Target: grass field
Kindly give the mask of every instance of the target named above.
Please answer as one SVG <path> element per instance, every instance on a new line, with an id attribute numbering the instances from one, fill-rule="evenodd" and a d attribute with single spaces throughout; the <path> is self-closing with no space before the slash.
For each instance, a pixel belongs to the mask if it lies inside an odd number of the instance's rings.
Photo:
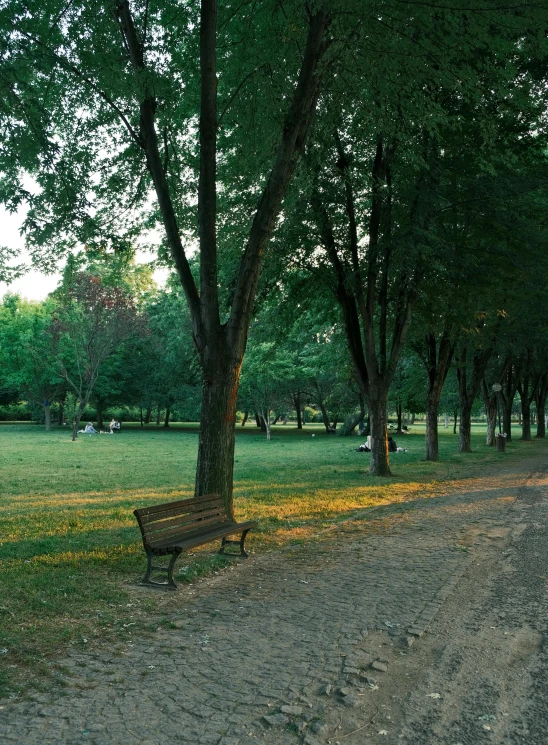
<path id="1" fill-rule="evenodd" d="M 197 427 L 174 427 L 170 430 L 126 426 L 122 432 L 113 436 L 81 436 L 74 444 L 65 428 L 47 432 L 32 425 L 7 425 L 0 427 L 2 485 L 0 503 L 0 692 L 13 692 L 32 681 L 39 685 L 48 657 L 69 645 L 104 644 L 113 636 L 124 637 L 145 631 L 161 610 L 163 593 L 141 592 L 138 598 L 130 591 L 144 571 L 145 559 L 133 511 L 137 507 L 192 495 L 197 446 Z M 258 518 L 260 526 L 247 537 L 250 550 L 260 553 L 292 541 L 301 541 L 353 513 L 356 509 L 414 498 L 429 498 L 444 492 L 451 480 L 474 478 L 489 464 L 523 457 L 548 446 L 544 441 L 509 443 L 506 455 L 485 446 L 483 427 L 474 427 L 472 455 L 457 455 L 457 437 L 449 430 L 441 430 L 440 463 L 424 462 L 424 430 L 414 425 L 412 434 L 396 438 L 409 452 L 392 456 L 393 478 L 381 479 L 368 475 L 368 454 L 354 452 L 361 439 L 325 436 L 322 426 L 308 425 L 302 432 L 282 426 L 274 427 L 270 443 L 255 427 L 238 428 L 235 461 L 235 499 L 238 519 Z M 179 580 L 191 581 L 198 575 L 217 570 L 226 560 L 212 556 L 212 544 L 179 562 Z"/>

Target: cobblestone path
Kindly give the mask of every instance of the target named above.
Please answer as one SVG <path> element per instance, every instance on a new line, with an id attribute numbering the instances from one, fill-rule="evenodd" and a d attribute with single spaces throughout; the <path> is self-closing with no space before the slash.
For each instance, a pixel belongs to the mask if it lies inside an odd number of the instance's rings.
<path id="1" fill-rule="evenodd" d="M 172 617 L 176 627 L 101 653 L 75 653 L 59 662 L 66 671 L 65 685 L 25 701 L 3 701 L 0 713 L 0 742 L 30 745 L 191 745 L 251 745 L 255 743 L 318 743 L 332 737 L 332 724 L 338 716 L 347 723 L 360 712 L 362 719 L 393 655 L 420 636 L 469 563 L 468 548 L 479 534 L 495 540 L 503 534 L 506 516 L 521 485 L 535 468 L 531 462 L 479 479 L 442 486 L 446 494 L 433 498 L 417 499 L 366 513 L 302 546 L 256 556 L 213 579 L 178 591 L 179 611 Z"/>

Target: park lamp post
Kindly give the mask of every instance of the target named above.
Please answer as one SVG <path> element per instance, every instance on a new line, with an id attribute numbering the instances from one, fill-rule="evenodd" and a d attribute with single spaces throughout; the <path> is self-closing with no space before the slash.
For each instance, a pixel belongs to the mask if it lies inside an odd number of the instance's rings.
<path id="1" fill-rule="evenodd" d="M 502 388 L 501 384 L 496 383 L 492 385 L 492 390 L 496 395 L 497 405 L 498 427 L 499 431 L 495 436 L 496 443 L 496 447 L 497 451 L 504 452 L 505 450 L 506 438 L 506 434 L 502 434 L 501 421 L 501 415 L 500 396 Z"/>

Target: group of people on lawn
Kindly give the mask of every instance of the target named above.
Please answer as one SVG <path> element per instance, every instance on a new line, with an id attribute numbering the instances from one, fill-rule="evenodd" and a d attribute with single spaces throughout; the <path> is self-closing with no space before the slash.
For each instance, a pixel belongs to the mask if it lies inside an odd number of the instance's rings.
<path id="1" fill-rule="evenodd" d="M 121 425 L 118 421 L 113 418 L 110 423 L 108 432 L 106 431 L 99 431 L 94 428 L 92 422 L 88 422 L 84 429 L 78 431 L 78 433 L 90 434 L 97 434 L 95 433 L 103 434 L 105 433 L 114 434 L 115 431 L 119 431 L 121 429 Z"/>

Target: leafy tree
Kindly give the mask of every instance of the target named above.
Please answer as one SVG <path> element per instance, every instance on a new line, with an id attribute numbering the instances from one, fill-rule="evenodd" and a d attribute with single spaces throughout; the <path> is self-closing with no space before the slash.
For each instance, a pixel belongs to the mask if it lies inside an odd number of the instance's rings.
<path id="1" fill-rule="evenodd" d="M 51 347 L 48 329 L 51 322 L 52 303 L 35 303 L 23 300 L 15 295 L 7 295 L 0 309 L 0 375 L 6 387 L 17 390 L 20 396 L 43 411 L 46 430 L 51 429 L 51 403 L 62 393 L 62 382 Z"/>
<path id="2" fill-rule="evenodd" d="M 220 492 L 231 513 L 235 409 L 239 377 L 262 260 L 281 208 L 283 197 L 305 144 L 318 101 L 321 84 L 349 30 L 344 13 L 340 17 L 341 32 L 326 34 L 332 20 L 328 2 L 283 4 L 269 0 L 259 5 L 220 6 L 213 0 L 176 7 L 163 0 L 151 7 L 148 2 L 118 0 L 111 9 L 98 0 L 70 3 L 17 0 L 2 10 L 2 42 L 6 75 L 1 82 L 11 106 L 9 122 L 13 132 L 5 150 L 20 168 L 33 173 L 40 187 L 37 195 L 24 194 L 18 169 L 13 167 L 1 194 L 11 206 L 25 199 L 31 203 L 26 224 L 29 244 L 51 264 L 54 246 L 60 251 L 77 241 L 89 245 L 125 248 L 143 224 L 135 205 L 146 207 L 152 192 L 155 201 L 150 223 L 163 226 L 164 254 L 175 266 L 188 303 L 203 379 L 202 413 L 195 494 Z M 195 236 L 199 246 L 199 278 L 193 275 L 186 246 Z M 219 284 L 221 262 L 229 266 L 227 283 Z M 217 207 L 226 207 L 238 194 L 239 206 L 218 213 Z M 218 199 L 218 178 L 223 182 L 222 198 Z"/>
<path id="3" fill-rule="evenodd" d="M 79 272 L 74 276 L 66 275 L 65 283 L 57 293 L 58 308 L 53 320 L 50 331 L 52 346 L 58 362 L 60 373 L 77 399 L 77 407 L 73 424 L 72 439 L 76 439 L 82 413 L 89 401 L 103 367 L 122 345 L 143 328 L 133 299 L 123 288 L 104 285 L 100 276 Z"/>

